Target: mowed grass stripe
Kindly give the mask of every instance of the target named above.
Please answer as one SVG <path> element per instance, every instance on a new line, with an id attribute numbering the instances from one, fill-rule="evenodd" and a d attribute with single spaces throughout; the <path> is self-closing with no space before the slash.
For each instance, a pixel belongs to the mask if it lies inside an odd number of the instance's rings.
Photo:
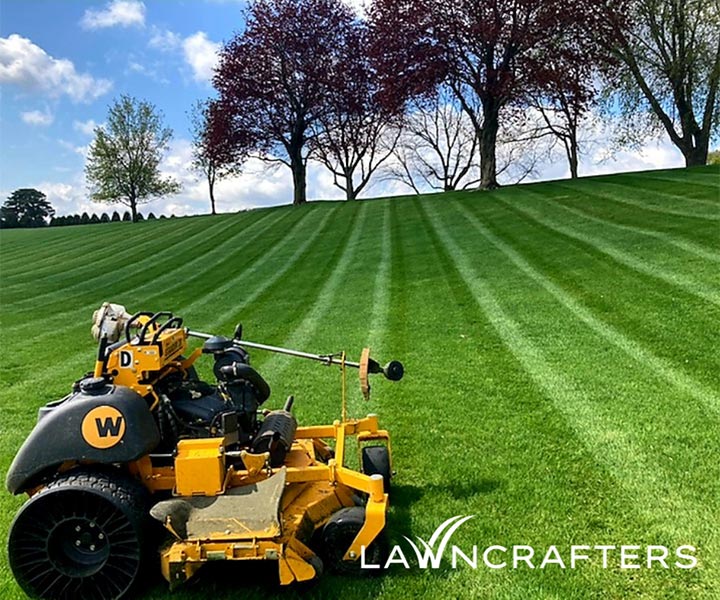
<path id="1" fill-rule="evenodd" d="M 580 320 L 568 317 L 565 307 L 528 277 L 526 283 L 518 278 L 526 276 L 502 255 L 498 258 L 486 252 L 475 266 L 488 275 L 488 284 L 511 292 L 503 298 L 506 309 L 511 311 L 527 338 L 541 343 L 546 358 L 555 367 L 571 374 L 587 392 L 608 421 L 624 431 L 638 444 L 656 449 L 662 459 L 657 467 L 667 471 L 666 480 L 683 482 L 677 492 L 692 505 L 704 506 L 720 515 L 718 497 L 713 495 L 711 482 L 720 477 L 720 466 L 714 469 L 715 477 L 701 466 L 720 450 L 719 440 L 709 432 L 719 417 L 702 403 L 693 401 L 680 389 L 669 385 L 652 370 L 630 361 L 621 348 L 611 344 Z M 717 359 L 711 351 L 711 338 L 701 324 L 686 322 L 680 309 L 660 310 L 652 297 L 644 297 L 646 331 L 638 328 L 634 313 L 637 294 L 633 297 L 634 287 L 611 275 L 599 260 L 594 264 L 576 258 L 572 248 L 550 235 L 541 236 L 504 219 L 498 220 L 491 209 L 492 202 L 472 202 L 468 200 L 461 203 L 476 214 L 486 228 L 522 255 L 534 268 L 611 325 L 637 342 L 637 334 L 643 333 L 641 347 L 661 350 L 660 358 L 682 373 L 689 372 L 717 397 Z M 470 248 L 471 237 L 465 216 L 453 207 L 443 212 L 452 230 L 461 235 L 463 248 Z M 608 303 L 596 298 L 607 292 L 601 285 L 586 287 L 582 284 L 585 275 L 591 281 L 614 281 L 613 305 L 621 310 L 608 310 Z M 691 354 L 686 340 L 694 340 Z M 696 451 L 688 453 L 688 444 L 692 444 Z"/>
<path id="2" fill-rule="evenodd" d="M 323 319 L 329 311 L 347 270 L 361 247 L 359 242 L 364 229 L 368 204 L 364 202 L 357 211 L 350 235 L 345 239 L 338 259 L 331 273 L 320 289 L 318 289 L 316 298 L 310 303 L 308 312 L 300 323 L 284 341 L 282 345 L 286 347 L 302 349 L 310 343 L 314 334 L 321 327 Z M 291 360 L 297 360 L 284 355 L 274 354 L 262 365 L 277 378 L 282 378 Z"/>
<path id="3" fill-rule="evenodd" d="M 40 266 L 61 254 L 64 262 L 73 263 L 77 259 L 86 259 L 85 245 L 102 248 L 112 245 L 132 245 L 148 238 L 148 231 L 152 231 L 152 238 L 161 239 L 189 223 L 196 222 L 199 217 L 185 217 L 179 219 L 133 223 L 111 223 L 53 228 L 38 230 L 10 230 L 2 232 L 2 238 L 6 235 L 14 242 L 25 241 L 24 247 L 33 248 L 32 256 Z M 25 251 L 19 251 L 14 260 L 19 263 L 12 273 L 21 274 L 25 271 Z M 56 245 L 43 243 L 47 232 L 60 234 Z M 224 220 L 223 216 L 203 216 L 208 221 Z M 42 236 L 43 244 L 38 247 L 35 236 Z"/>
<path id="4" fill-rule="evenodd" d="M 717 290 L 708 288 L 702 283 L 697 282 L 682 275 L 668 271 L 656 265 L 649 264 L 637 258 L 632 254 L 619 248 L 599 237 L 578 231 L 574 227 L 570 227 L 548 218 L 524 204 L 510 202 L 507 198 L 498 197 L 499 200 L 512 211 L 520 213 L 555 232 L 591 246 L 615 261 L 628 267 L 633 270 L 672 285 L 690 294 L 720 307 L 720 294 Z M 538 196 L 538 193 L 528 189 L 527 194 Z"/>
<path id="5" fill-rule="evenodd" d="M 106 232 L 105 236 L 95 237 L 82 235 L 82 243 L 75 237 L 75 244 L 70 251 L 60 252 L 54 252 L 51 260 L 45 260 L 39 268 L 34 268 L 31 274 L 21 266 L 16 275 L 4 274 L 10 283 L 7 287 L 12 288 L 21 286 L 29 281 L 40 279 L 43 284 L 68 275 L 68 284 L 73 282 L 69 276 L 80 268 L 84 268 L 85 263 L 90 257 L 94 262 L 96 269 L 100 270 L 109 263 L 114 269 L 123 264 L 123 257 L 127 256 L 128 252 L 141 252 L 146 248 L 158 245 L 159 240 L 168 237 L 172 239 L 180 232 L 192 229 L 195 225 L 189 220 L 166 232 L 166 236 L 149 235 L 147 226 L 143 224 L 132 224 L 133 229 L 125 229 L 125 235 L 118 235 L 119 232 Z M 89 255 L 87 249 L 95 247 L 96 251 Z M 58 264 L 70 266 L 59 271 Z"/>
<path id="6" fill-rule="evenodd" d="M 91 244 L 103 239 L 113 240 L 126 238 L 141 239 L 139 228 L 135 228 L 129 223 L 111 223 L 106 224 L 81 225 L 53 228 L 38 230 L 3 230 L 0 236 L 2 251 L 2 258 L 0 262 L 4 276 L 6 267 L 20 261 L 18 268 L 8 270 L 7 275 L 18 272 L 23 272 L 26 265 L 27 251 L 31 249 L 33 259 L 40 264 L 45 259 L 60 253 L 65 255 L 80 256 L 73 252 L 78 249 L 77 239 L 80 235 Z M 43 241 L 42 246 L 37 244 L 37 235 L 42 235 Z M 168 229 L 179 226 L 178 223 L 169 224 Z"/>
<path id="7" fill-rule="evenodd" d="M 702 507 L 688 506 L 685 500 L 675 491 L 673 482 L 662 480 L 661 473 L 651 456 L 626 433 L 609 426 L 581 386 L 571 378 L 553 369 L 540 348 L 536 346 L 525 336 L 515 320 L 503 307 L 494 290 L 488 286 L 469 260 L 467 252 L 458 245 L 443 223 L 442 218 L 431 201 L 426 203 L 432 225 L 478 304 L 509 350 L 572 428 L 578 439 L 583 440 L 591 454 L 612 473 L 619 486 L 627 491 L 630 499 L 646 498 L 648 505 L 657 505 L 666 513 L 676 515 L 678 533 L 692 530 L 692 515 L 703 511 Z M 648 518 L 654 517 L 648 512 Z"/>
<path id="8" fill-rule="evenodd" d="M 127 278 L 137 275 L 136 262 L 130 260 L 115 273 L 105 273 L 106 293 L 127 293 L 128 287 L 136 292 L 152 288 L 158 290 L 156 294 L 161 295 L 176 285 L 181 285 L 186 278 L 182 275 L 190 265 L 201 264 L 205 257 L 216 252 L 216 247 L 205 249 L 204 253 L 198 253 L 196 245 L 186 244 L 182 249 L 170 262 L 172 266 L 168 268 L 165 263 L 160 262 L 156 254 L 151 257 L 157 263 L 144 279 L 144 283 L 132 286 L 124 285 Z M 232 244 L 239 236 L 251 233 L 250 239 L 254 240 L 257 236 L 279 221 L 288 217 L 287 213 L 275 213 L 275 219 L 268 219 L 273 213 L 269 211 L 262 211 L 249 220 L 243 219 L 239 222 L 232 219 L 226 219 L 227 222 L 240 227 L 239 231 L 232 235 L 226 242 Z M 56 311 L 48 316 L 51 330 L 54 319 L 64 324 L 56 330 L 63 331 L 74 325 L 73 314 L 79 317 L 98 307 L 97 296 L 87 303 L 75 306 L 65 311 Z M 5 328 L 7 332 L 15 334 L 27 327 L 32 327 L 32 322 L 24 321 L 17 325 Z M 194 225 L 198 233 L 207 235 L 207 229 L 202 227 L 203 221 L 197 220 Z M 83 261 L 82 265 L 89 273 L 93 272 L 93 264 L 88 261 Z M 195 255 L 189 262 L 185 260 L 185 254 Z M 262 227 L 258 232 L 252 233 L 258 227 Z M 114 296 L 116 303 L 120 296 Z M 63 304 L 69 304 L 66 298 Z M 137 259 L 142 260 L 142 254 Z"/>
<path id="9" fill-rule="evenodd" d="M 670 285 L 655 280 L 612 260 L 592 246 L 562 235 L 507 207 L 501 202 L 463 202 L 490 230 L 523 254 L 536 270 L 552 275 L 554 282 L 582 302 L 584 306 L 619 331 L 628 334 L 644 347 L 652 349 L 655 355 L 717 393 L 716 379 L 717 361 L 714 352 L 708 352 L 707 335 L 720 315 L 717 307 Z M 621 247 L 642 248 L 645 254 L 656 252 L 659 258 L 669 251 L 668 261 L 709 280 L 718 271 L 715 264 L 681 255 L 670 247 L 653 242 L 636 244 L 631 236 L 616 236 L 616 243 Z M 547 207 L 542 208 L 543 212 L 568 222 L 564 210 Z M 528 201 L 527 195 L 514 200 L 518 204 Z M 462 230 L 465 226 L 463 220 L 455 225 Z"/>
<path id="10" fill-rule="evenodd" d="M 9 386 L 7 389 L 17 393 L 22 393 L 25 388 L 34 384 L 40 383 L 41 384 L 50 383 L 57 380 L 62 372 L 73 372 L 78 373 L 82 372 L 83 364 L 89 364 L 89 357 L 92 356 L 90 349 L 85 347 L 77 352 L 65 355 L 63 361 L 47 368 L 36 378 L 32 381 L 28 380 L 21 380 Z M 182 306 L 178 307 L 166 307 L 183 316 L 187 322 L 190 322 Z M 126 306 L 130 311 L 145 310 L 143 307 L 136 307 Z M 258 258 L 258 262 L 263 262 L 266 258 L 267 252 Z M 125 302 L 119 289 L 118 289 L 118 301 Z M 282 213 L 277 217 L 281 218 L 285 216 Z M 84 328 L 89 331 L 87 323 Z M 292 240 L 292 236 L 285 239 Z M 252 283 L 248 285 L 252 290 Z M 44 343 L 42 347 L 48 348 Z M 193 302 L 192 304 L 198 304 L 198 302 Z M 276 243 L 275 247 L 280 246 Z M 89 322 L 82 319 L 85 323 Z M 258 284 L 262 287 L 262 283 Z"/>
<path id="11" fill-rule="evenodd" d="M 375 268 L 372 297 L 372 316 L 368 330 L 368 337 L 370 348 L 382 353 L 384 346 L 384 338 L 388 329 L 388 321 L 390 301 L 390 290 L 391 284 L 390 267 L 392 260 L 393 246 L 390 228 L 390 202 L 384 201 L 382 208 L 383 220 L 380 247 L 380 259 L 378 263 L 368 265 L 368 278 Z M 372 207 L 378 209 L 380 207 Z"/>
<path id="12" fill-rule="evenodd" d="M 703 191 L 700 195 L 704 196 L 709 195 L 705 189 L 697 187 L 691 192 L 689 191 L 682 194 L 671 193 L 667 191 L 668 185 L 662 185 L 663 189 L 658 189 L 646 185 L 639 189 L 636 182 L 608 181 L 604 181 L 602 185 L 618 188 L 619 194 L 622 190 L 625 195 L 631 195 L 635 197 L 646 198 L 652 198 L 656 197 L 667 198 L 672 201 L 682 204 L 693 204 L 712 208 L 710 215 L 720 211 L 720 203 L 709 199 L 691 196 L 692 193 L 698 193 L 698 189 Z"/>
<path id="13" fill-rule="evenodd" d="M 75 283 L 70 283 L 66 288 L 62 284 L 62 277 L 39 279 L 40 286 L 35 286 L 34 292 L 32 282 L 23 284 L 19 289 L 4 293 L 4 301 L 10 304 L 22 304 L 15 312 L 17 315 L 36 310 L 39 305 L 47 309 L 80 297 L 89 290 L 97 289 L 93 282 L 115 276 L 126 281 L 133 277 L 143 278 L 143 267 L 148 266 L 152 269 L 159 269 L 163 258 L 172 257 L 183 244 L 187 244 L 203 235 L 204 231 L 190 222 L 172 235 L 165 238 L 155 238 L 151 236 L 137 248 L 129 248 L 121 255 L 116 255 L 108 262 L 110 268 L 98 273 L 94 266 L 94 253 L 102 254 L 102 248 L 85 247 L 85 253 L 80 259 L 84 264 L 80 266 L 80 274 Z M 227 227 L 227 223 L 218 220 L 210 229 L 222 229 Z M 73 294 L 66 294 L 66 290 L 80 290 Z M 56 260 L 60 262 L 66 259 L 59 255 Z M 82 269 L 86 270 L 84 278 Z"/>
<path id="14" fill-rule="evenodd" d="M 207 234 L 220 234 L 233 226 L 226 221 L 219 221 L 204 230 L 192 222 L 179 230 L 177 235 L 166 238 L 157 238 L 145 235 L 145 242 L 131 246 L 123 245 L 123 252 L 108 251 L 104 246 L 95 250 L 88 248 L 82 260 L 76 261 L 74 266 L 58 276 L 46 276 L 41 278 L 39 289 L 30 295 L 28 291 L 32 284 L 27 282 L 13 286 L 14 295 L 23 305 L 23 309 L 32 310 L 38 304 L 47 304 L 47 298 L 56 296 L 59 290 L 63 290 L 63 300 L 67 298 L 66 294 L 78 289 L 82 295 L 88 288 L 93 289 L 95 282 L 104 282 L 111 273 L 115 275 L 118 282 L 123 281 L 136 274 L 148 265 L 153 267 L 171 257 L 181 248 L 193 244 L 193 240 Z M 94 256 L 104 256 L 97 261 Z M 91 266 L 90 276 L 88 266 Z M 29 296 L 33 299 L 27 302 Z"/>
<path id="15" fill-rule="evenodd" d="M 498 500 L 499 506 L 489 513 L 491 498 L 479 504 L 482 508 L 475 521 L 481 532 L 470 540 L 514 539 L 546 548 L 549 539 L 555 544 L 598 543 L 616 543 L 622 540 L 651 543 L 668 540 L 706 539 L 710 537 L 702 524 L 707 522 L 707 516 L 698 523 L 696 506 L 671 489 L 672 500 L 658 507 L 645 500 L 645 487 L 617 488 L 613 480 L 630 471 L 638 471 L 654 483 L 653 488 L 665 492 L 666 479 L 652 471 L 643 471 L 653 460 L 625 467 L 625 452 L 640 447 L 630 432 L 624 430 L 588 392 L 585 384 L 571 375 L 572 365 L 552 363 L 543 346 L 531 340 L 512 313 L 521 307 L 508 308 L 513 295 L 520 292 L 512 274 L 508 273 L 508 289 L 499 283 L 505 300 L 496 299 L 522 337 L 522 344 L 528 344 L 540 354 L 541 362 L 518 361 L 515 348 L 498 331 L 499 324 L 496 318 L 488 319 L 493 333 L 481 335 L 463 352 L 447 353 L 447 364 L 429 365 L 438 378 L 429 386 L 434 390 L 462 390 L 467 397 L 457 408 L 448 405 L 448 412 L 463 406 L 470 411 L 463 429 L 472 427 L 478 444 L 483 445 L 480 456 L 497 455 L 495 468 L 500 479 L 516 470 L 515 477 L 531 477 L 520 504 L 529 512 L 523 525 L 516 514 L 508 519 L 505 503 L 513 501 L 507 490 Z M 466 241 L 472 240 L 472 247 L 465 250 L 466 257 L 474 270 L 473 274 L 459 272 L 457 258 L 449 253 L 443 267 L 447 277 L 457 277 L 467 289 L 472 303 L 482 311 L 484 307 L 477 302 L 477 292 L 468 287 L 470 281 L 483 280 L 485 271 L 492 272 L 496 282 L 504 281 L 507 268 L 496 260 L 497 251 L 482 238 L 472 237 L 463 229 Z M 591 570 L 573 574 L 572 583 L 563 577 L 530 573 L 513 573 L 506 590 L 511 593 L 519 576 L 543 588 L 546 584 L 559 591 L 568 586 L 562 597 L 576 597 L 573 590 L 593 589 L 596 584 Z M 633 589 L 656 588 L 655 574 L 638 573 L 640 588 L 612 575 L 604 576 L 603 590 L 612 597 L 622 597 Z M 495 371 L 496 363 L 504 363 L 501 349 L 496 350 L 492 334 L 499 335 L 503 347 L 533 383 L 533 389 L 522 389 L 520 376 L 512 377 L 511 369 L 505 366 Z M 472 455 L 458 448 L 459 467 L 470 479 L 480 466 L 472 462 Z M 613 456 L 621 466 L 613 471 L 597 457 L 605 452 L 605 444 L 619 445 Z M 486 444 L 474 423 L 486 421 L 496 404 L 505 405 L 495 421 L 488 422 Z M 557 383 L 551 412 L 535 401 L 538 393 L 546 398 L 551 383 Z M 663 515 L 682 515 L 668 527 L 659 528 L 656 508 Z M 587 419 L 596 433 L 592 447 L 587 448 L 584 424 Z M 446 295 L 436 284 L 433 288 L 443 299 L 445 307 L 465 300 Z M 502 430 L 506 420 L 518 419 L 508 434 L 517 438 L 505 441 Z M 555 404 L 582 399 L 582 405 L 559 412 Z M 569 427 L 571 439 L 553 425 L 556 415 Z M 617 514 L 617 519 L 599 518 L 603 524 L 598 530 L 596 511 Z M 447 515 L 467 512 L 462 501 L 455 507 L 447 507 Z M 428 227 L 436 228 L 437 222 L 430 210 L 430 200 L 421 204 L 429 209 Z M 483 389 L 483 371 L 488 373 L 486 381 L 492 386 L 493 377 L 499 377 L 494 387 Z M 684 588 L 685 582 L 670 580 L 666 589 Z M 447 485 L 442 478 L 433 494 L 440 494 Z M 445 240 L 440 239 L 438 253 L 448 252 Z M 589 458 L 573 448 L 573 440 L 582 446 Z M 457 331 L 457 320 L 449 320 L 450 333 Z M 480 351 L 485 359 L 474 364 L 473 357 Z M 528 429 L 528 422 L 536 419 L 538 430 Z M 452 445 L 454 438 L 447 434 L 442 443 Z M 605 485 L 604 471 L 611 474 L 613 479 Z M 486 583 L 493 590 L 498 584 L 494 578 Z M 443 365 L 451 377 L 442 381 Z M 530 366 L 539 367 L 540 373 L 526 370 Z M 543 438 L 543 446 L 534 446 L 538 437 Z M 581 418 L 567 420 L 567 412 Z M 538 377 L 549 385 L 537 386 Z M 469 324 L 475 320 L 468 307 Z M 472 335 L 473 325 L 462 330 Z M 511 479 L 507 487 L 521 485 Z M 562 524 L 572 522 L 571 532 Z M 688 579 L 694 581 L 700 576 L 694 573 Z M 534 468 L 538 463 L 545 466 L 544 470 Z M 505 528 L 506 519 L 515 524 Z M 493 290 L 486 279 L 483 286 Z M 439 431 L 449 432 L 445 424 Z M 494 389 L 495 396 L 485 397 Z M 642 507 L 635 515 L 635 505 Z"/>
<path id="16" fill-rule="evenodd" d="M 286 211 L 263 211 L 250 223 L 243 221 L 239 230 L 223 241 L 213 246 L 202 253 L 198 253 L 190 247 L 189 251 L 196 256 L 188 261 L 180 259 L 173 262 L 174 268 L 164 269 L 162 274 L 158 277 L 150 279 L 140 286 L 135 286 L 129 291 L 121 285 L 122 279 L 115 279 L 113 284 L 116 289 L 111 299 L 115 303 L 127 302 L 127 309 L 134 312 L 133 305 L 141 300 L 146 306 L 168 307 L 170 292 L 179 288 L 186 293 L 193 281 L 207 273 L 203 266 L 224 267 L 226 259 L 237 262 L 237 254 L 256 244 L 257 240 L 268 231 L 283 225 L 284 221 L 294 215 Z M 33 336 L 32 344 L 37 345 L 74 331 L 79 335 L 83 335 L 89 321 L 86 316 L 99 306 L 96 299 L 87 304 L 56 315 L 55 318 L 62 317 L 64 325 L 57 327 L 50 327 L 40 335 Z M 20 337 L 21 330 L 32 329 L 32 322 L 3 330 L 4 336 L 11 341 Z M 243 235 L 243 242 L 237 245 L 237 239 Z M 191 269 L 196 270 L 189 276 L 184 275 Z M 148 296 L 144 290 L 156 290 Z M 232 251 L 228 259 L 228 250 Z M 78 318 L 69 318 L 75 314 Z"/>
<path id="17" fill-rule="evenodd" d="M 57 265 L 49 265 L 46 270 L 50 272 L 55 271 L 56 277 L 44 277 L 44 282 L 51 281 L 58 277 L 67 277 L 61 281 L 70 285 L 76 280 L 68 276 L 75 272 L 86 270 L 88 255 L 87 248 L 95 248 L 93 255 L 98 257 L 94 262 L 94 270 L 102 273 L 124 267 L 126 262 L 153 252 L 153 247 L 158 241 L 173 242 L 175 235 L 160 235 L 152 230 L 152 224 L 141 223 L 130 226 L 140 231 L 137 236 L 120 236 L 113 242 L 112 238 L 103 240 L 98 243 L 89 244 L 83 236 L 83 253 L 78 257 L 61 256 L 62 262 L 72 266 L 61 273 L 57 273 Z M 200 230 L 202 224 L 206 231 L 214 235 L 220 235 L 238 225 L 246 226 L 254 221 L 264 211 L 255 211 L 249 213 L 225 218 L 218 216 L 189 217 L 169 231 L 174 234 L 176 231 L 185 233 Z M 111 269 L 104 269 L 107 265 Z M 193 238 L 189 237 L 187 242 Z"/>
<path id="18" fill-rule="evenodd" d="M 710 188 L 720 194 L 720 172 L 715 165 L 713 168 L 714 172 L 695 172 L 690 169 L 682 170 L 682 177 L 673 177 L 670 171 L 665 171 L 663 175 L 656 175 L 649 172 L 644 172 L 637 174 L 640 178 L 652 181 L 667 182 L 678 184 L 686 184 L 690 182 L 694 185 Z"/>
<path id="19" fill-rule="evenodd" d="M 649 212 L 657 213 L 701 221 L 720 221 L 720 214 L 699 213 L 686 211 L 681 209 L 668 208 L 664 205 L 651 204 L 645 201 L 632 200 L 625 195 L 621 196 L 617 193 L 607 192 L 602 192 L 602 182 L 593 182 L 592 188 L 594 193 L 601 196 L 607 201 L 630 206 Z M 577 194 L 584 194 L 585 181 L 581 185 L 575 184 L 555 184 L 564 188 Z"/>
<path id="20" fill-rule="evenodd" d="M 552 201 L 554 206 L 560 207 L 570 213 L 582 218 L 598 224 L 603 227 L 608 227 L 622 230 L 653 238 L 659 240 L 664 243 L 671 245 L 683 251 L 713 262 L 720 262 L 720 253 L 709 250 L 702 246 L 695 243 L 679 239 L 670 234 L 633 225 L 625 224 L 600 217 L 587 211 L 592 210 L 592 206 L 587 203 L 583 204 L 584 211 L 568 205 L 563 202 L 563 197 L 555 196 L 548 198 L 548 201 Z M 592 196 L 592 193 L 586 191 L 586 195 Z"/>
<path id="21" fill-rule="evenodd" d="M 716 392 L 676 369 L 666 361 L 656 356 L 649 350 L 608 323 L 599 318 L 588 308 L 552 280 L 533 267 L 525 257 L 511 246 L 490 231 L 478 218 L 462 205 L 457 204 L 456 208 L 478 233 L 506 256 L 509 262 L 542 287 L 573 315 L 601 336 L 623 351 L 636 362 L 639 369 L 650 368 L 655 374 L 686 394 L 702 403 L 714 413 L 720 415 L 720 397 Z"/>
<path id="22" fill-rule="evenodd" d="M 261 279 L 260 285 L 252 288 L 249 294 L 238 295 L 237 299 L 232 305 L 231 309 L 221 314 L 207 325 L 212 331 L 232 321 L 242 307 L 249 306 L 254 302 L 272 286 L 281 280 L 306 253 L 325 231 L 333 216 L 337 210 L 337 206 L 327 211 L 320 222 L 312 225 L 312 233 L 306 237 L 304 241 L 298 245 L 288 260 L 270 276 Z M 205 304 L 208 297 L 220 297 L 238 284 L 242 280 L 250 280 L 256 276 L 256 271 L 263 265 L 272 260 L 276 253 L 282 248 L 282 244 L 277 244 L 259 260 L 252 264 L 250 268 L 239 273 L 212 292 L 200 302 L 195 302 L 185 307 L 191 313 L 193 308 L 201 304 Z M 306 213 L 306 218 L 310 215 Z M 284 238 L 284 242 L 289 238 Z"/>

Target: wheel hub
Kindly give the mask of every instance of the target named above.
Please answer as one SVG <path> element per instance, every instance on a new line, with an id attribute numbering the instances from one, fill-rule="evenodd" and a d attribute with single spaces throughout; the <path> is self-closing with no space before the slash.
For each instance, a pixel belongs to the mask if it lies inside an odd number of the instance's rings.
<path id="1" fill-rule="evenodd" d="M 87 577 L 99 571 L 104 565 L 110 554 L 110 548 L 106 532 L 94 521 L 81 517 L 73 517 L 59 522 L 50 533 L 48 540 L 48 552 L 50 560 L 59 571 L 71 577 Z"/>

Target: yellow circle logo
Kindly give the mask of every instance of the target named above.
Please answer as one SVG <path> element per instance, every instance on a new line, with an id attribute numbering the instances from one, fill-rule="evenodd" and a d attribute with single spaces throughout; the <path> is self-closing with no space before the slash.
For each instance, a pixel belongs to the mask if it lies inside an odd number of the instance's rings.
<path id="1" fill-rule="evenodd" d="M 124 435 L 126 426 L 125 419 L 122 413 L 114 407 L 105 405 L 97 407 L 88 412 L 84 418 L 82 424 L 82 435 L 85 441 L 91 446 L 98 449 L 107 449 L 113 447 L 121 441 Z"/>

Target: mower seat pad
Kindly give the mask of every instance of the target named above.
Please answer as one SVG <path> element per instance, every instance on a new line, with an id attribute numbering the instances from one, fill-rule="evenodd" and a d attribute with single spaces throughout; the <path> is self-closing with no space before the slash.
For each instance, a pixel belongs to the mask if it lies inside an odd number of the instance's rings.
<path id="1" fill-rule="evenodd" d="M 164 524 L 167 528 L 181 540 L 198 540 L 215 539 L 219 537 L 245 539 L 265 539 L 277 537 L 282 533 L 279 518 L 279 508 L 286 481 L 286 468 L 282 467 L 279 472 L 260 482 L 228 489 L 223 495 L 211 497 L 202 496 L 178 497 L 155 504 L 150 511 L 152 517 Z"/>

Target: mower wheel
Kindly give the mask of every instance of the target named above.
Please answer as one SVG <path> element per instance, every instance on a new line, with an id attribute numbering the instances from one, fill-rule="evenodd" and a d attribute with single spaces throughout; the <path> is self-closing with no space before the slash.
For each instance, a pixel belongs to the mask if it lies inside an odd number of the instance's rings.
<path id="1" fill-rule="evenodd" d="M 362 449 L 361 457 L 362 459 L 362 472 L 367 475 L 371 475 L 380 474 L 383 478 L 384 489 L 385 493 L 389 493 L 391 484 L 391 479 L 392 475 L 390 463 L 390 456 L 387 447 L 383 446 L 367 446 Z"/>
<path id="2" fill-rule="evenodd" d="M 53 599 L 95 598 L 99 600 L 113 600 L 125 596 L 134 584 L 145 562 L 146 510 L 147 492 L 141 484 L 122 473 L 80 470 L 61 475 L 36 494 L 23 506 L 12 524 L 8 542 L 9 562 L 15 578 L 30 597 Z"/>
<path id="3" fill-rule="evenodd" d="M 332 515 L 320 532 L 318 543 L 318 552 L 327 568 L 337 573 L 351 575 L 372 575 L 378 573 L 379 569 L 362 569 L 360 557 L 353 561 L 344 561 L 343 557 L 364 524 L 365 518 L 365 509 L 361 507 L 351 507 L 341 509 Z M 384 564 L 387 557 L 387 544 L 385 538 L 383 531 L 364 551 L 364 564 Z"/>

